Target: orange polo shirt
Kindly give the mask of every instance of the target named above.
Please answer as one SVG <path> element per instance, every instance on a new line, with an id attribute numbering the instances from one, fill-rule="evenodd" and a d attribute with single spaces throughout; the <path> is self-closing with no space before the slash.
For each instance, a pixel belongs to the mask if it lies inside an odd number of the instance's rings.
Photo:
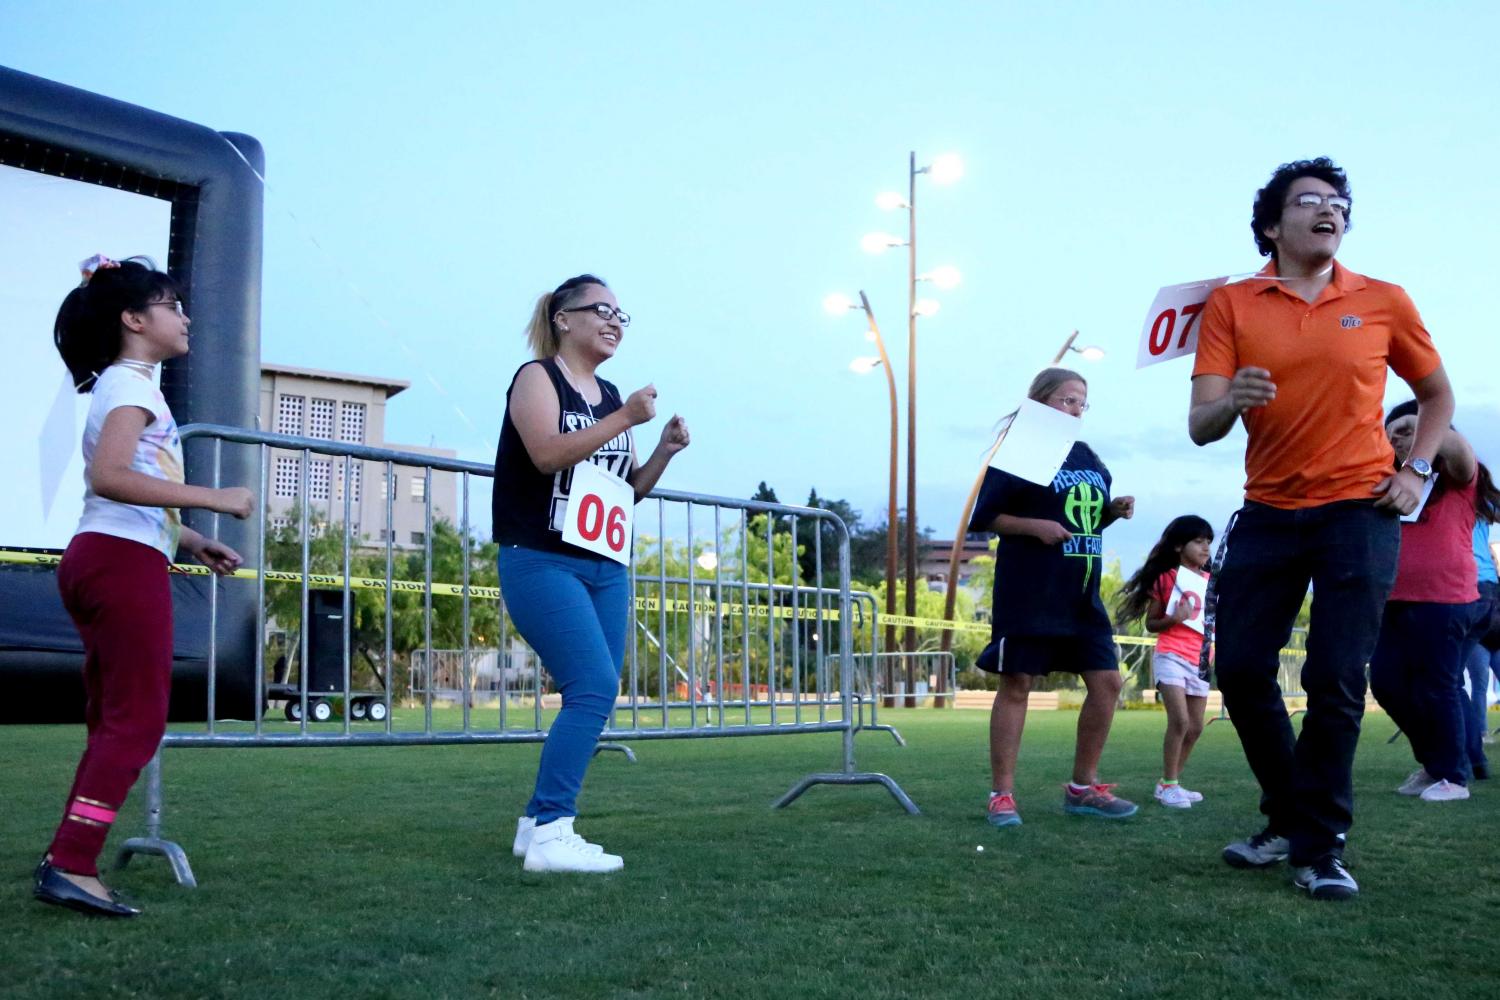
<path id="1" fill-rule="evenodd" d="M 1356 274 L 1335 263 L 1332 283 L 1311 304 L 1282 288 L 1273 261 L 1255 278 L 1214 289 L 1205 306 L 1193 374 L 1232 377 L 1239 368 L 1253 366 L 1269 370 L 1278 394 L 1268 406 L 1247 410 L 1246 499 L 1285 509 L 1305 508 L 1348 499 L 1372 499 L 1372 488 L 1393 471 L 1394 453 L 1384 432 L 1382 408 L 1388 368 L 1410 384 L 1437 370 L 1441 360 L 1413 303 L 1401 287 Z"/>

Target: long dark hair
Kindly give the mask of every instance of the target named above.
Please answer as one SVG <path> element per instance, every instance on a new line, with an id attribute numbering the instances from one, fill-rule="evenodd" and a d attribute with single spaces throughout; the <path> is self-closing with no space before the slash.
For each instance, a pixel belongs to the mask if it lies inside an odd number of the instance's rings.
<path id="1" fill-rule="evenodd" d="M 1476 518 L 1491 524 L 1500 522 L 1500 488 L 1497 487 L 1487 466 L 1482 461 L 1477 463 L 1476 502 Z"/>
<path id="2" fill-rule="evenodd" d="M 54 343 L 71 375 L 77 393 L 91 392 L 94 379 L 119 357 L 122 347 L 121 314 L 126 311 L 139 311 L 166 295 L 182 300 L 181 288 L 168 274 L 157 270 L 149 258 L 135 257 L 120 261 L 117 266 L 101 267 L 83 284 L 69 292 L 60 306 L 54 326 Z"/>
<path id="3" fill-rule="evenodd" d="M 1181 565 L 1180 548 L 1198 539 L 1214 540 L 1214 530 L 1211 524 L 1202 517 L 1190 514 L 1177 517 L 1171 521 L 1141 567 L 1122 587 L 1117 597 L 1117 620 L 1123 625 L 1142 617 L 1149 608 L 1153 587 L 1162 574 Z"/>

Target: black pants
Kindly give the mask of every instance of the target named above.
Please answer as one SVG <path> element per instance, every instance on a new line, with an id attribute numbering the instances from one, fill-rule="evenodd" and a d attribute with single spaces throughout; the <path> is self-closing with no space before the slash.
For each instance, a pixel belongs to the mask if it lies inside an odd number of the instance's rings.
<path id="1" fill-rule="evenodd" d="M 1262 791 L 1261 809 L 1272 832 L 1290 839 L 1292 864 L 1306 865 L 1326 854 L 1339 854 L 1353 817 L 1352 767 L 1364 706 L 1366 667 L 1378 636 L 1383 608 L 1394 581 L 1400 542 L 1398 518 L 1366 501 L 1343 501 L 1312 508 L 1284 510 L 1250 502 L 1240 512 L 1227 542 L 1227 553 L 1217 581 L 1217 674 L 1225 705 Z M 1308 702 L 1300 736 L 1295 737 L 1278 682 L 1279 654 L 1288 639 L 1310 582 L 1314 594 L 1301 682 Z"/>

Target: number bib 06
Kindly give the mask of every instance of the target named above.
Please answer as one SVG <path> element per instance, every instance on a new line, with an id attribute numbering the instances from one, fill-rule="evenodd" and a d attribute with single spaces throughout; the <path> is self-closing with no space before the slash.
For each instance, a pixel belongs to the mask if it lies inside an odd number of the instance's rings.
<path id="1" fill-rule="evenodd" d="M 590 461 L 583 461 L 573 468 L 562 536 L 564 542 L 628 565 L 630 561 L 635 496 L 633 488 L 625 481 L 604 471 Z"/>

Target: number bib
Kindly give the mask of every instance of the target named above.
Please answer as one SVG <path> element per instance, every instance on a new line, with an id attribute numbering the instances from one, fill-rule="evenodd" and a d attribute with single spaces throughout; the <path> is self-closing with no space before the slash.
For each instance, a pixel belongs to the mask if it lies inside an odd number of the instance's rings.
<path id="1" fill-rule="evenodd" d="M 1195 353 L 1198 335 L 1197 321 L 1211 291 L 1227 283 L 1230 277 L 1226 276 L 1201 281 L 1163 287 L 1158 291 L 1144 323 L 1138 355 L 1137 368 Z"/>
<path id="2" fill-rule="evenodd" d="M 1168 615 L 1174 613 L 1181 605 L 1186 604 L 1191 613 L 1183 624 L 1201 634 L 1205 633 L 1203 610 L 1206 599 L 1207 579 L 1185 568 L 1180 568 L 1177 574 L 1176 581 L 1171 598 L 1165 610 Z"/>
<path id="3" fill-rule="evenodd" d="M 583 461 L 573 468 L 567 505 L 564 512 L 562 541 L 629 566 L 630 561 L 635 499 L 633 488 L 624 480 L 606 472 L 590 461 Z"/>

